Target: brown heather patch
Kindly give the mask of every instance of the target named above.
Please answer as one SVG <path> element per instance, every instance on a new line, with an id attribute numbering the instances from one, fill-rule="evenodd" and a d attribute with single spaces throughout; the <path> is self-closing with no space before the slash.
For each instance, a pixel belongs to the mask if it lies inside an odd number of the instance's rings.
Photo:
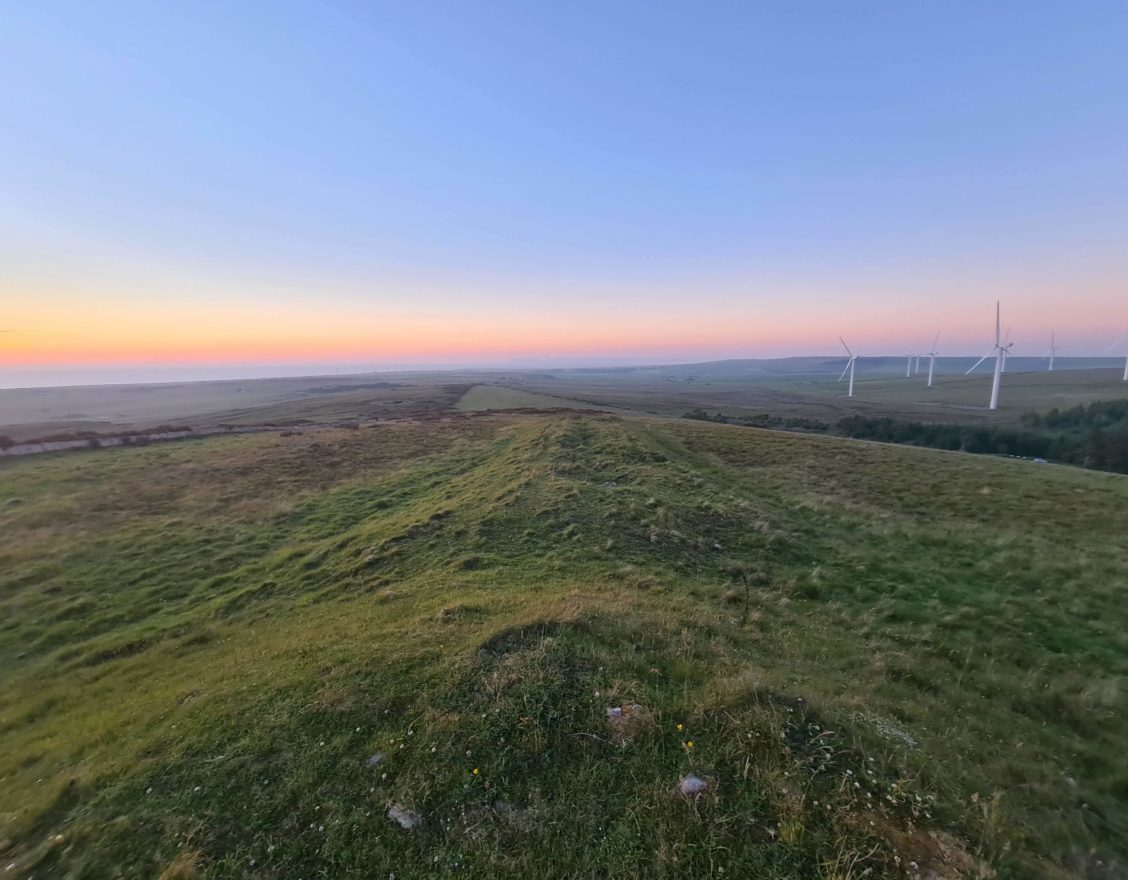
<path id="1" fill-rule="evenodd" d="M 654 728 L 655 724 L 653 717 L 649 710 L 637 703 L 627 703 L 619 707 L 612 707 L 620 712 L 608 714 L 607 721 L 611 738 L 617 745 L 624 747 L 646 732 Z"/>
<path id="2" fill-rule="evenodd" d="M 159 880 L 198 880 L 201 876 L 198 865 L 200 853 L 192 851 L 179 853 L 168 866 L 161 872 Z"/>

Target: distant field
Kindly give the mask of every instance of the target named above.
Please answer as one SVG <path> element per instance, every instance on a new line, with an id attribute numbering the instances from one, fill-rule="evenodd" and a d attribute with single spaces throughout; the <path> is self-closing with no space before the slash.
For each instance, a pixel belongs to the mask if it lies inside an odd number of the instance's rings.
<path id="1" fill-rule="evenodd" d="M 7 877 L 314 878 L 527 877 L 1015 878 L 1119 878 L 1128 863 L 1128 738 L 1124 686 L 1128 678 L 1128 479 L 1069 468 L 691 422 L 594 415 L 448 414 L 441 419 L 384 421 L 356 430 L 250 435 L 0 462 L 0 841 Z M 678 792 L 692 773 L 705 787 L 698 795 Z"/>
<path id="2" fill-rule="evenodd" d="M 140 429 L 169 422 L 198 428 L 222 424 L 282 424 L 417 416 L 449 409 L 470 386 L 444 376 L 409 378 L 397 373 L 394 381 L 383 381 L 380 374 L 355 377 L 320 377 L 183 383 L 158 385 L 133 385 L 0 390 L 0 432 L 17 440 L 73 431 L 109 432 Z"/>
<path id="3" fill-rule="evenodd" d="M 1063 409 L 1095 401 L 1128 398 L 1128 383 L 1122 382 L 1120 370 L 1077 370 L 1067 371 L 1008 372 L 1002 376 L 999 413 L 1008 418 L 1033 410 L 1043 411 L 1055 408 Z M 892 379 L 868 380 L 858 385 L 857 396 L 864 401 L 881 405 L 918 407 L 922 405 L 935 408 L 944 418 L 958 410 L 984 410 L 989 399 L 992 379 L 991 371 L 982 369 L 971 376 L 947 376 L 937 379 L 934 388 L 928 389 L 918 380 Z"/>
<path id="4" fill-rule="evenodd" d="M 0 390 L 0 433 L 17 440 L 75 431 L 121 432 L 173 423 L 199 428 L 217 425 L 295 424 L 414 417 L 445 412 L 529 406 L 536 408 L 570 406 L 679 416 L 696 408 L 738 416 L 766 413 L 834 422 L 850 414 L 971 423 L 1014 423 L 1023 412 L 1128 397 L 1128 384 L 1120 381 L 1123 368 L 1009 372 L 1004 378 L 1001 408 L 995 414 L 986 410 L 990 380 L 989 364 L 968 378 L 950 370 L 938 376 L 934 389 L 926 389 L 924 376 L 904 379 L 900 358 L 859 371 L 855 399 L 846 398 L 846 384 L 835 381 L 842 364 L 831 358 L 792 359 L 778 362 L 719 362 L 712 364 L 606 370 L 462 371 L 144 385 Z"/>
<path id="5" fill-rule="evenodd" d="M 542 409 L 563 408 L 584 408 L 585 404 L 565 398 L 529 392 L 514 388 L 489 385 L 474 385 L 458 401 L 455 408 L 461 411 L 477 411 L 522 408 L 538 408 Z"/>
<path id="6" fill-rule="evenodd" d="M 848 398 L 846 383 L 829 378 L 779 378 L 714 376 L 703 371 L 690 380 L 663 375 L 653 375 L 582 372 L 555 375 L 550 379 L 530 377 L 523 387 L 539 392 L 548 391 L 589 403 L 677 416 L 697 407 L 737 415 L 771 414 L 821 419 L 832 423 L 847 415 L 887 416 L 926 420 L 984 423 L 1014 422 L 1026 411 L 1069 407 L 1094 401 L 1128 398 L 1128 387 L 1117 370 L 1009 372 L 1003 377 L 1000 409 L 993 413 L 987 409 L 991 378 L 989 371 L 966 376 L 950 375 L 937 377 L 931 390 L 923 377 L 886 377 L 857 379 L 854 399 Z"/>

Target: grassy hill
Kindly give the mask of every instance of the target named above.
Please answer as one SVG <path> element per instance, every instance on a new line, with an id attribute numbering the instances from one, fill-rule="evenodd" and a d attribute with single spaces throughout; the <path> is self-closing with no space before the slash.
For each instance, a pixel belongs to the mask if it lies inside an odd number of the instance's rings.
<path id="1" fill-rule="evenodd" d="M 692 422 L 568 414 L 471 414 L 345 430 L 223 437 L 178 444 L 0 462 L 0 850 L 6 877 L 322 878 L 415 877 L 1124 877 L 1128 860 L 1128 730 L 1123 723 L 1128 662 L 1128 479 L 1076 469 Z"/>

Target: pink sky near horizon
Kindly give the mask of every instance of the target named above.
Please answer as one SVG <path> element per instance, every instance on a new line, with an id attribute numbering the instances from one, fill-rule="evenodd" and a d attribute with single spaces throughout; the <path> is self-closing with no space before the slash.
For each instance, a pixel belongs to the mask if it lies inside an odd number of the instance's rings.
<path id="1" fill-rule="evenodd" d="M 143 285 L 130 289 L 74 284 L 8 289 L 0 333 L 0 365 L 11 367 L 191 364 L 369 363 L 502 364 L 511 359 L 693 360 L 839 354 L 841 334 L 859 354 L 890 355 L 927 350 L 938 331 L 942 355 L 979 355 L 991 345 L 994 298 L 1003 299 L 1003 325 L 1011 328 L 1017 354 L 1042 355 L 1055 331 L 1062 355 L 1100 355 L 1128 326 L 1128 311 L 1115 294 L 1117 283 L 1098 279 L 1078 286 L 1051 279 L 1036 282 L 968 285 L 948 294 L 933 284 L 864 283 L 823 290 L 811 284 L 756 289 L 740 282 L 705 279 L 698 287 L 682 281 L 663 286 L 574 284 L 533 285 L 503 284 L 374 287 L 371 295 L 320 290 L 315 286 L 277 290 L 216 285 L 153 295 Z"/>

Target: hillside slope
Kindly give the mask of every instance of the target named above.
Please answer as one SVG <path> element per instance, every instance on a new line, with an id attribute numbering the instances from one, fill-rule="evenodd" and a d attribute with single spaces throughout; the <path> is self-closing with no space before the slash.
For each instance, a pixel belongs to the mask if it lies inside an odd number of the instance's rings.
<path id="1" fill-rule="evenodd" d="M 0 463 L 0 848 L 9 877 L 776 877 L 1124 877 L 1128 858 L 1128 744 L 1122 687 L 1128 672 L 1128 479 L 1062 468 L 708 424 L 562 414 L 474 415 L 287 436 L 251 435 Z"/>

